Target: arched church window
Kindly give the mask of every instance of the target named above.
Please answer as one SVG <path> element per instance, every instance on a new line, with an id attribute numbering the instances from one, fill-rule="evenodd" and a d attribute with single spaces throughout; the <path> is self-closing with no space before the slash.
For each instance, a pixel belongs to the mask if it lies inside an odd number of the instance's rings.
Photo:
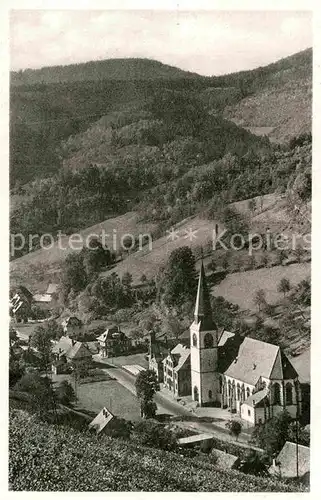
<path id="1" fill-rule="evenodd" d="M 204 347 L 207 348 L 212 348 L 213 346 L 213 336 L 209 333 L 207 333 L 204 338 Z"/>
<path id="2" fill-rule="evenodd" d="M 210 389 L 208 392 L 208 398 L 211 399 L 212 399 L 212 392 Z"/>
<path id="3" fill-rule="evenodd" d="M 197 386 L 194 386 L 193 394 L 194 396 L 194 401 L 199 401 L 199 394 Z"/>
<path id="4" fill-rule="evenodd" d="M 238 382 L 237 387 L 237 400 L 240 400 L 240 386 Z"/>
<path id="5" fill-rule="evenodd" d="M 246 390 L 246 398 L 249 398 L 250 396 L 250 390 L 248 387 Z"/>
<path id="6" fill-rule="evenodd" d="M 293 403 L 293 396 L 292 385 L 291 383 L 287 383 L 286 386 L 286 404 L 288 405 L 292 405 Z"/>
<path id="7" fill-rule="evenodd" d="M 196 347 L 197 347 L 197 337 L 195 333 L 194 333 L 192 338 L 193 340 L 193 346 Z"/>
<path id="8" fill-rule="evenodd" d="M 278 383 L 274 383 L 273 385 L 274 403 L 275 404 L 280 404 L 280 385 Z"/>

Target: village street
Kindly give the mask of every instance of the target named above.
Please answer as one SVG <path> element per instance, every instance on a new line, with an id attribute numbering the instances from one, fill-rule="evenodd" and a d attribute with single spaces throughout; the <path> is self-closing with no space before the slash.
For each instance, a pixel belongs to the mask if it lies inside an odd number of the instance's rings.
<path id="1" fill-rule="evenodd" d="M 154 401 L 156 402 L 158 409 L 158 414 L 163 414 L 172 415 L 183 419 L 175 422 L 178 426 L 198 431 L 202 433 L 207 433 L 211 434 L 216 438 L 225 441 L 235 443 L 235 438 L 229 434 L 228 430 L 211 422 L 205 422 L 197 418 L 197 415 L 185 408 L 179 403 L 166 397 L 164 393 L 157 392 L 154 397 Z M 111 367 L 102 369 L 127 389 L 133 394 L 136 395 L 135 383 L 135 377 L 124 369 L 114 365 Z M 249 444 L 250 434 L 242 431 L 238 438 L 238 444 L 245 448 L 250 448 L 259 450 L 261 449 Z M 109 361 L 109 367 L 111 364 Z"/>

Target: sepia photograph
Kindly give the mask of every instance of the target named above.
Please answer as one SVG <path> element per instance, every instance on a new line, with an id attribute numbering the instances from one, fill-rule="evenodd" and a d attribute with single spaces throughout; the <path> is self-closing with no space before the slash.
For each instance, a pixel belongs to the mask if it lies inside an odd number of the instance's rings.
<path id="1" fill-rule="evenodd" d="M 260 10 L 187 10 L 177 4 L 174 9 L 124 10 L 13 9 L 9 11 L 9 116 L 10 264 L 9 302 L 8 403 L 8 491 L 15 492 L 310 492 L 310 419 L 312 132 L 312 76 L 313 62 L 312 11 Z"/>

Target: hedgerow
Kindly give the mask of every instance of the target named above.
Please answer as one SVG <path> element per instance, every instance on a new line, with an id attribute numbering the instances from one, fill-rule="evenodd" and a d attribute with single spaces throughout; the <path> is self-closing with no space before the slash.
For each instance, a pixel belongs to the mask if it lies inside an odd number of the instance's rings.
<path id="1" fill-rule="evenodd" d="M 9 481 L 11 489 L 19 491 L 194 491 L 296 491 L 300 488 L 274 480 L 258 478 L 231 471 L 219 471 L 211 464 L 196 462 L 173 453 L 135 445 L 105 436 L 98 436 L 66 427 L 49 425 L 20 410 L 11 410 L 10 415 L 9 456 Z"/>

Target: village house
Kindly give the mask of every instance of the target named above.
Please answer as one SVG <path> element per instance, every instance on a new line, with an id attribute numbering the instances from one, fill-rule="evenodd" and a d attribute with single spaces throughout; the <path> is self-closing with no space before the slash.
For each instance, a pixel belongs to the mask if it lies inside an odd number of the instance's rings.
<path id="1" fill-rule="evenodd" d="M 99 353 L 101 357 L 114 357 L 126 354 L 128 353 L 132 345 L 130 339 L 120 330 L 118 326 L 114 326 L 110 328 L 107 328 L 105 332 L 98 337 L 97 339 L 99 343 Z"/>
<path id="2" fill-rule="evenodd" d="M 175 348 L 172 349 L 163 361 L 163 375 L 164 387 L 171 391 L 175 397 L 180 397 L 189 395 L 191 391 L 191 374 L 190 353 L 190 349 L 179 343 Z"/>
<path id="3" fill-rule="evenodd" d="M 71 338 L 76 338 L 81 337 L 81 336 L 83 332 L 83 325 L 82 321 L 75 316 L 71 316 L 63 320 L 62 325 L 63 330 L 66 336 L 68 336 Z"/>
<path id="4" fill-rule="evenodd" d="M 54 361 L 52 365 L 52 370 L 55 374 L 59 373 L 59 368 L 63 365 L 67 363 L 79 363 L 85 361 L 92 362 L 92 355 L 86 344 L 75 340 L 70 338 L 66 336 L 62 336 L 58 342 L 54 346 L 52 350 Z"/>
<path id="5" fill-rule="evenodd" d="M 43 309 L 47 310 L 51 308 L 55 305 L 57 300 L 58 286 L 57 284 L 49 284 L 47 289 L 45 293 L 38 293 L 34 295 L 33 294 L 33 299 L 36 305 L 42 309 Z"/>
<path id="6" fill-rule="evenodd" d="M 172 392 L 175 397 L 188 394 L 200 406 L 221 406 L 236 414 L 249 426 L 263 423 L 284 410 L 288 411 L 293 418 L 301 416 L 301 390 L 297 372 L 279 346 L 229 332 L 224 329 L 218 329 L 213 320 L 209 292 L 207 286 L 203 262 L 199 277 L 193 324 L 190 327 L 190 349 L 181 343 L 169 352 L 163 360 L 164 374 L 164 385 Z M 159 361 L 155 355 L 149 357 L 149 367 L 159 373 Z"/>

